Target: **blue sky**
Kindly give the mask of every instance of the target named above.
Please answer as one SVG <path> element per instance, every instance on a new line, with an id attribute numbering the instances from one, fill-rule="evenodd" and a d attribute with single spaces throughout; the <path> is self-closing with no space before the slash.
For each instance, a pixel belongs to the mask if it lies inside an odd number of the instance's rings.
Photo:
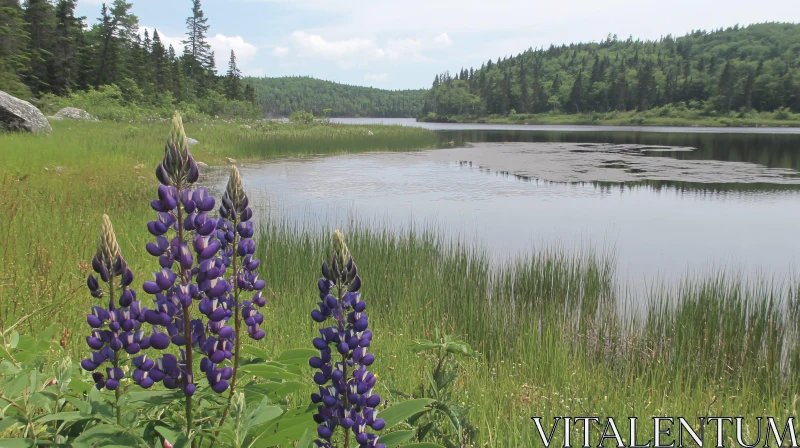
<path id="1" fill-rule="evenodd" d="M 604 39 L 608 34 L 654 39 L 667 34 L 682 35 L 693 29 L 708 29 L 768 21 L 800 22 L 799 0 L 604 0 L 395 0 L 204 0 L 202 6 L 210 25 L 209 40 L 216 52 L 218 68 L 225 70 L 231 48 L 235 51 L 244 74 L 259 76 L 307 75 L 343 83 L 393 89 L 429 87 L 435 74 L 445 70 L 456 71 L 462 67 L 479 66 L 487 60 L 518 53 L 529 47 Z M 143 28 L 158 29 L 164 41 L 175 44 L 178 53 L 185 29 L 184 23 L 191 10 L 191 0 L 130 0 Z M 101 0 L 78 0 L 78 13 L 93 22 L 99 15 Z"/>

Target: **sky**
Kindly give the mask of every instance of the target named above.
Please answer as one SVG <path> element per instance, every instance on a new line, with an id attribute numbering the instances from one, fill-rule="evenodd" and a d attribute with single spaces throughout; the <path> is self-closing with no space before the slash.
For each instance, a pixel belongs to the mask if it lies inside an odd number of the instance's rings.
<path id="1" fill-rule="evenodd" d="M 679 36 L 696 29 L 711 29 L 771 21 L 800 22 L 800 2 L 796 0 L 538 0 L 203 0 L 202 7 L 210 25 L 209 42 L 216 54 L 218 70 L 225 72 L 231 49 L 235 50 L 241 71 L 246 75 L 268 77 L 302 75 L 349 84 L 391 89 L 429 88 L 436 73 L 478 66 L 490 59 L 517 54 L 528 48 L 602 40 L 614 33 L 621 38 L 657 39 L 668 34 Z M 157 29 L 163 41 L 173 44 L 179 54 L 182 50 L 181 42 L 185 32 L 185 19 L 191 12 L 191 0 L 129 0 L 133 5 L 132 12 L 138 16 L 142 31 Z M 90 25 L 99 17 L 102 0 L 78 0 L 78 14 L 86 16 Z"/>

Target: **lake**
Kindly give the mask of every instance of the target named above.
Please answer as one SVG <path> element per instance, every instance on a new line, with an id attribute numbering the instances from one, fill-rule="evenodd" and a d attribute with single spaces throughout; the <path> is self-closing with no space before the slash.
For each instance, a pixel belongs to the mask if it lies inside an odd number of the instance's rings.
<path id="1" fill-rule="evenodd" d="M 722 270 L 748 279 L 761 274 L 778 281 L 794 278 L 800 246 L 800 129 L 653 128 L 489 125 L 417 123 L 407 119 L 347 119 L 344 123 L 375 123 L 419 125 L 436 130 L 441 137 L 442 149 L 404 153 L 378 153 L 284 160 L 241 168 L 246 187 L 267 204 L 273 214 L 313 226 L 332 225 L 346 226 L 350 219 L 400 230 L 413 226 L 435 226 L 450 237 L 480 244 L 501 260 L 539 248 L 561 247 L 575 252 L 590 249 L 616 255 L 620 287 L 640 291 L 658 283 L 675 284 L 680 278 L 706 276 Z"/>

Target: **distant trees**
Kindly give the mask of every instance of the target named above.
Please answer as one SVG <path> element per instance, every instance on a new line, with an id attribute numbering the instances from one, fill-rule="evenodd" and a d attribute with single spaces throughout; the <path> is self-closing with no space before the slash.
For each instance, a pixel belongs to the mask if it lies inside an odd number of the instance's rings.
<path id="1" fill-rule="evenodd" d="M 281 77 L 279 78 L 245 78 L 245 99 L 248 100 L 247 86 L 252 85 L 258 92 L 252 91 L 263 111 L 268 115 L 289 116 L 294 112 L 303 110 L 312 112 L 314 116 L 351 117 L 355 116 L 372 117 L 415 117 L 421 113 L 426 90 L 404 90 L 394 91 L 358 86 L 352 86 L 306 77 Z M 324 111 L 330 109 L 329 114 Z"/>
<path id="2" fill-rule="evenodd" d="M 183 103 L 197 105 L 194 110 L 211 115 L 220 115 L 233 110 L 237 116 L 256 116 L 261 114 L 256 105 L 256 92 L 253 86 L 244 83 L 235 56 L 232 52 L 228 74 L 217 76 L 213 53 L 207 39 L 209 25 L 199 0 L 193 0 L 190 16 L 186 20 L 187 31 L 182 53 L 177 55 L 174 47 L 165 45 L 158 30 L 145 30 L 140 34 L 139 22 L 129 1 L 117 0 L 102 4 L 99 15 L 94 23 L 87 25 L 85 17 L 75 17 L 76 0 L 27 0 L 22 4 L 17 0 L 0 0 L 0 89 L 23 98 L 38 97 L 49 94 L 64 96 L 81 91 L 103 90 L 105 95 L 119 92 L 122 103 L 168 110 Z"/>
<path id="3" fill-rule="evenodd" d="M 426 96 L 422 114 L 435 113 L 439 115 L 481 115 L 552 111 L 570 113 L 648 110 L 671 105 L 702 110 L 709 114 L 743 110 L 772 111 L 782 108 L 800 112 L 800 24 L 766 23 L 711 31 L 694 31 L 678 39 L 670 35 L 656 41 L 622 40 L 611 36 L 598 43 L 574 44 L 527 50 L 515 56 L 490 60 L 477 69 L 461 69 L 455 77 L 446 72 L 436 75 L 431 89 Z M 465 108 L 463 98 L 470 98 L 470 106 Z"/>

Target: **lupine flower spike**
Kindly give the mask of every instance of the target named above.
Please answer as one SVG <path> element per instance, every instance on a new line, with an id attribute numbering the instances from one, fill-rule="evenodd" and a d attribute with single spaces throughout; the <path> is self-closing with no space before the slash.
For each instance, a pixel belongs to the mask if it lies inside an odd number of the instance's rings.
<path id="1" fill-rule="evenodd" d="M 193 374 L 193 352 L 198 349 L 205 355 L 200 364 L 213 390 L 220 393 L 226 390 L 233 370 L 229 367 L 217 368 L 219 364 L 231 358 L 235 331 L 227 323 L 233 312 L 229 295 L 232 285 L 224 278 L 227 266 L 219 252 L 226 241 L 218 239 L 225 226 L 224 220 L 209 216 L 215 207 L 215 201 L 204 187 L 192 188 L 199 177 L 198 167 L 190 152 L 180 116 L 176 113 L 172 121 L 172 128 L 166 145 L 164 158 L 155 171 L 161 184 L 158 188 L 158 199 L 152 201 L 151 206 L 157 213 L 157 219 L 148 223 L 148 229 L 156 241 L 147 244 L 147 251 L 159 260 L 160 270 L 153 273 L 153 280 L 143 283 L 144 291 L 154 296 L 154 309 L 145 309 L 145 320 L 155 328 L 150 342 L 154 348 L 165 349 L 171 344 L 180 347 L 177 356 L 168 353 L 151 363 L 142 360 L 136 370 L 146 372 L 151 381 L 162 382 L 168 389 L 181 388 L 189 398 L 196 390 Z M 206 323 L 198 314 L 193 320 L 191 312 L 195 302 L 199 311 L 208 318 Z"/>
<path id="2" fill-rule="evenodd" d="M 218 213 L 224 220 L 224 225 L 217 230 L 217 237 L 222 245 L 221 256 L 226 267 L 232 267 L 233 283 L 233 290 L 228 296 L 228 303 L 232 303 L 235 314 L 234 324 L 235 334 L 239 337 L 242 320 L 247 326 L 247 333 L 254 340 L 264 339 L 265 331 L 259 327 L 264 321 L 263 315 L 257 310 L 266 305 L 266 298 L 261 294 L 266 282 L 258 278 L 256 271 L 260 263 L 254 256 L 256 247 L 253 240 L 254 230 L 252 220 L 252 211 L 249 207 L 249 201 L 243 187 L 241 177 L 237 168 L 233 165 Z M 217 427 L 222 427 L 227 416 L 235 391 L 241 344 L 241 339 L 237 338 L 234 342 L 234 359 L 228 403 Z M 242 300 L 243 292 L 254 293 L 251 298 Z"/>
<path id="3" fill-rule="evenodd" d="M 150 339 L 141 329 L 143 319 L 140 304 L 136 299 L 136 291 L 128 288 L 134 279 L 131 271 L 121 254 L 110 219 L 107 215 L 103 215 L 100 235 L 98 239 L 96 253 L 92 260 L 92 266 L 99 279 L 93 275 L 88 275 L 87 284 L 92 296 L 99 299 L 107 297 L 107 306 L 92 306 L 92 313 L 87 316 L 87 322 L 92 329 L 90 335 L 86 339 L 88 345 L 92 350 L 90 357 L 81 361 L 81 366 L 88 371 L 93 371 L 93 378 L 98 389 L 105 387 L 110 390 L 117 390 L 124 375 L 119 363 L 122 355 L 118 352 L 125 350 L 130 356 L 150 347 Z M 112 366 L 105 368 L 105 374 L 96 370 L 107 362 Z"/>
<path id="4" fill-rule="evenodd" d="M 318 280 L 319 295 L 322 300 L 311 314 L 312 319 L 321 323 L 331 318 L 334 325 L 320 329 L 320 337 L 314 339 L 313 345 L 321 354 L 309 359 L 310 366 L 320 370 L 314 376 L 314 380 L 319 386 L 319 392 L 311 395 L 312 401 L 319 406 L 314 418 L 319 425 L 317 430 L 319 438 L 314 442 L 320 448 L 332 448 L 331 439 L 337 427 L 344 429 L 345 446 L 349 446 L 349 438 L 352 431 L 360 448 L 386 448 L 379 441 L 379 437 L 367 430 L 380 431 L 385 425 L 384 419 L 377 418 L 377 408 L 382 398 L 373 392 L 377 379 L 367 368 L 375 361 L 374 355 L 367 352 L 373 334 L 368 328 L 368 318 L 365 312 L 366 304 L 360 297 L 361 280 L 357 273 L 357 268 L 340 232 L 336 230 L 334 234 L 334 250 L 330 261 L 322 264 L 322 278 Z"/>

